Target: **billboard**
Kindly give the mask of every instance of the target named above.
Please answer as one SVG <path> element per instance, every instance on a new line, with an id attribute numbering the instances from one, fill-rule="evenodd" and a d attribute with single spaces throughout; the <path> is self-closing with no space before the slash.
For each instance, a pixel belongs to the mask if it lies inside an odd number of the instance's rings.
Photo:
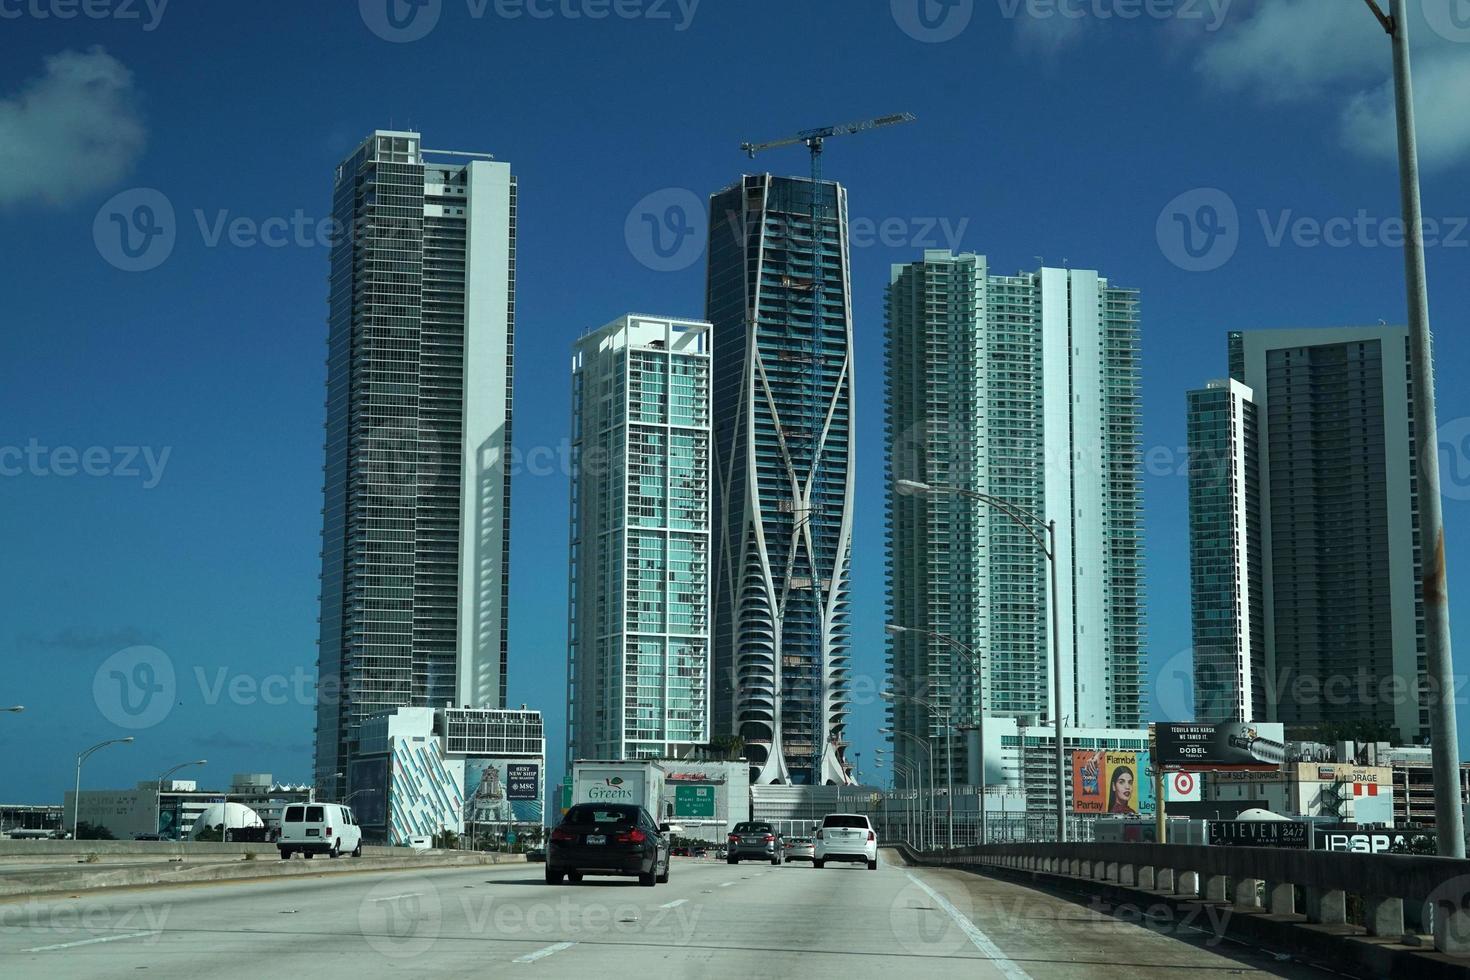
<path id="1" fill-rule="evenodd" d="M 715 787 L 711 785 L 697 785 L 688 784 L 675 786 L 675 800 L 674 817 L 679 818 L 714 818 L 716 814 L 716 800 Z"/>
<path id="2" fill-rule="evenodd" d="M 1149 775 L 1149 753 L 1145 751 L 1108 751 L 1072 750 L 1073 780 L 1073 812 L 1083 814 L 1137 815 L 1155 812 L 1153 788 Z"/>
<path id="3" fill-rule="evenodd" d="M 1432 852 L 1437 838 L 1434 830 L 1397 831 L 1393 830 L 1363 831 L 1355 828 L 1340 829 L 1318 830 L 1315 836 L 1317 849 L 1362 853 L 1384 853 L 1393 852 L 1410 853 L 1416 843 Z"/>
<path id="4" fill-rule="evenodd" d="M 1295 821 L 1212 821 L 1209 825 L 1209 844 L 1219 846 L 1274 847 L 1296 849 L 1307 849 L 1309 840 L 1307 824 Z"/>
<path id="5" fill-rule="evenodd" d="M 1216 724 L 1174 723 L 1159 723 L 1155 725 L 1155 747 L 1160 764 L 1166 768 L 1205 771 L 1218 769 L 1277 770 L 1285 761 L 1284 726 L 1279 723 L 1248 723 L 1227 722 Z"/>
<path id="6" fill-rule="evenodd" d="M 507 759 L 467 758 L 464 762 L 464 792 L 465 808 L 464 819 L 466 823 L 538 823 L 542 822 L 543 804 L 540 795 L 542 765 L 539 759 Z"/>

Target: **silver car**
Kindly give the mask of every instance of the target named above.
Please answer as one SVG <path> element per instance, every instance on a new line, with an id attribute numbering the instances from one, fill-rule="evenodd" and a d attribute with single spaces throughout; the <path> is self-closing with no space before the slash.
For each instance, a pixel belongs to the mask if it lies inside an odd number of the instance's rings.
<path id="1" fill-rule="evenodd" d="M 758 821 L 750 821 L 737 824 L 727 837 L 727 863 L 733 865 L 744 859 L 756 859 L 767 860 L 773 865 L 781 865 L 783 856 L 781 838 L 770 823 Z"/>
<path id="2" fill-rule="evenodd" d="M 809 837 L 792 837 L 785 840 L 783 857 L 785 861 L 805 861 L 810 862 L 814 860 L 814 840 Z"/>

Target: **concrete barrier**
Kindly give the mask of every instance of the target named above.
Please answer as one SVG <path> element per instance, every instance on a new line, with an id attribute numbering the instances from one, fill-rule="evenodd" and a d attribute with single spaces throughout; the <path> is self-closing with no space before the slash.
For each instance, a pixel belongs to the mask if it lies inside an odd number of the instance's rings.
<path id="1" fill-rule="evenodd" d="M 1229 915 L 1229 928 L 1241 938 L 1325 958 L 1350 976 L 1470 977 L 1470 861 L 1411 855 L 1368 854 L 1264 848 L 1128 843 L 1079 843 L 1075 844 L 1015 844 L 921 852 L 900 848 L 906 858 L 914 863 L 1057 884 L 1069 890 L 1078 889 L 1111 902 L 1138 905 L 1164 900 L 1182 912 L 1210 908 Z M 1432 910 L 1433 935 L 1425 937 L 1406 930 L 1405 908 Z"/>

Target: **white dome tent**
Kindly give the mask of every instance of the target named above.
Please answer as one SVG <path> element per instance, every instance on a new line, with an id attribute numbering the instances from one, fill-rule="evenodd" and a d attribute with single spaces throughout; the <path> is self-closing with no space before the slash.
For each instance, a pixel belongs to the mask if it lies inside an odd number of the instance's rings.
<path id="1" fill-rule="evenodd" d="M 223 824 L 229 832 L 247 829 L 260 829 L 266 826 L 260 816 L 252 809 L 242 804 L 230 802 L 211 804 L 198 813 L 194 821 L 189 835 L 191 839 L 199 840 L 199 835 L 206 830 L 218 832 Z"/>

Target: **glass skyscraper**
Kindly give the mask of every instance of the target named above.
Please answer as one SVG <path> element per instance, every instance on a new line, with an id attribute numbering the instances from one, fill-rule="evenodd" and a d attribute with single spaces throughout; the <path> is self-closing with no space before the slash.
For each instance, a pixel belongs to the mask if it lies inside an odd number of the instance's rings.
<path id="1" fill-rule="evenodd" d="M 713 575 L 715 677 L 713 707 L 714 731 L 741 737 L 757 783 L 842 784 L 851 780 L 846 754 L 850 647 L 849 569 L 852 528 L 852 325 L 847 197 L 840 184 L 752 174 L 712 196 L 706 313 L 714 328 L 715 556 Z"/>
<path id="2" fill-rule="evenodd" d="M 1046 268 L 1013 276 L 990 275 L 985 256 L 929 250 L 921 261 L 895 266 L 888 293 L 886 415 L 889 446 L 888 557 L 890 622 L 912 630 L 948 635 L 976 652 L 978 670 L 944 644 L 909 631 L 889 638 L 889 680 L 895 690 L 931 704 L 899 699 L 887 707 L 891 728 L 932 744 L 937 768 L 943 765 L 946 721 L 972 726 L 981 713 L 1035 723 L 1061 714 L 1070 728 L 1138 728 L 1145 700 L 1140 449 L 1140 332 L 1138 291 L 1112 286 L 1093 271 Z M 953 494 L 909 495 L 893 487 L 899 479 L 977 490 L 1057 522 L 1058 597 L 1049 596 L 1047 561 L 1036 539 L 997 508 Z M 980 782 L 975 742 L 955 739 L 954 782 Z M 1058 602 L 1063 704 L 1052 704 L 1051 601 Z M 899 759 L 916 762 L 913 739 L 894 739 Z"/>
<path id="3" fill-rule="evenodd" d="M 1250 707 L 1247 718 L 1309 727 L 1358 727 L 1402 742 L 1422 742 L 1428 735 L 1428 715 L 1420 706 L 1425 658 L 1415 439 L 1406 327 L 1367 327 L 1232 332 L 1228 338 L 1230 379 L 1188 394 L 1190 452 L 1223 446 L 1241 468 L 1238 479 L 1208 457 L 1191 461 L 1190 511 L 1196 714 L 1202 718 Z M 1226 519 L 1240 523 L 1234 548 L 1224 546 Z"/>
<path id="4" fill-rule="evenodd" d="M 568 759 L 680 758 L 709 741 L 709 619 L 711 419 L 710 324 L 631 314 L 581 339 L 576 345 L 572 370 L 573 406 L 569 624 Z"/>
<path id="5" fill-rule="evenodd" d="M 316 787 L 331 798 L 340 798 L 363 718 L 402 706 L 505 706 L 510 490 L 506 453 L 510 445 L 514 322 L 516 182 L 508 165 L 477 155 L 426 150 L 415 132 L 376 131 L 337 167 L 333 199 L 338 235 L 331 252 L 316 769 Z"/>

